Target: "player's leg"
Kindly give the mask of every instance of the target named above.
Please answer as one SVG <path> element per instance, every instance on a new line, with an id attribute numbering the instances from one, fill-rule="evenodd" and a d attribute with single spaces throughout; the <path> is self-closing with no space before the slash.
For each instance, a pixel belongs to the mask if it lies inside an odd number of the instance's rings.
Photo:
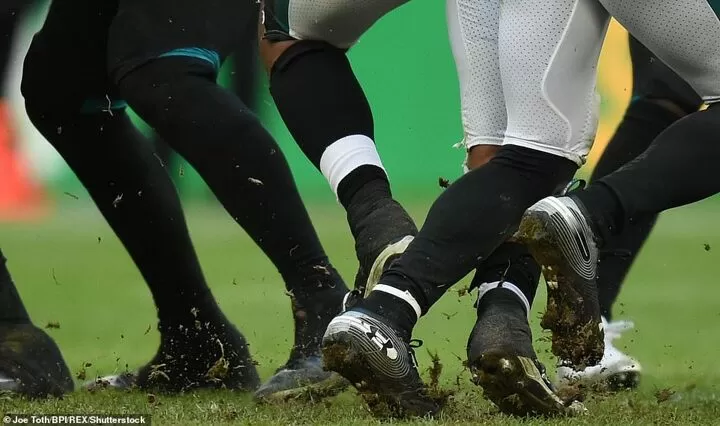
<path id="1" fill-rule="evenodd" d="M 356 307 L 333 320 L 325 337 L 326 350 L 351 346 L 360 347 L 360 337 L 349 337 L 354 323 L 365 322 L 381 330 L 379 341 L 391 341 L 398 354 L 408 349 L 407 341 L 417 320 L 437 301 L 439 295 L 465 275 L 480 261 L 487 259 L 496 248 L 514 232 L 524 210 L 538 200 L 569 181 L 588 150 L 594 130 L 595 96 L 594 88 L 596 56 L 599 52 L 607 24 L 607 16 L 601 8 L 587 2 L 565 1 L 552 7 L 527 1 L 488 2 L 487 7 L 500 7 L 499 44 L 499 67 L 508 114 L 508 123 L 504 144 L 487 164 L 468 173 L 450 186 L 435 202 L 421 231 L 405 252 L 383 275 L 378 286 Z M 369 380 L 368 375 L 403 363 L 406 359 L 379 356 L 367 359 L 362 369 L 356 368 L 353 372 Z M 587 311 L 577 315 L 588 319 L 582 325 L 599 324 L 599 311 L 588 299 Z M 594 348 L 583 348 L 575 357 L 598 361 L 600 356 Z M 581 97 L 570 103 L 557 94 L 569 89 Z M 545 412 L 565 412 L 562 405 L 544 404 Z M 408 384 L 408 377 L 397 373 L 391 382 Z M 585 37 L 575 37 L 582 29 L 592 28 L 592 34 Z M 585 283 L 584 277 L 573 275 L 578 287 Z M 567 81 L 568 70 L 578 73 L 573 80 Z M 412 405 L 416 401 L 408 393 L 406 401 Z M 482 28 L 485 23 L 480 19 L 475 28 Z M 347 364 L 346 371 L 360 366 Z M 485 78 L 481 72 L 473 78 Z"/>
<path id="2" fill-rule="evenodd" d="M 713 169 L 720 157 L 716 136 L 720 130 L 720 108 L 715 101 L 720 100 L 720 26 L 717 3 L 700 0 L 679 4 L 673 1 L 628 3 L 612 0 L 603 0 L 603 4 L 633 35 L 688 82 L 703 99 L 711 104 L 706 111 L 694 112 L 676 122 L 660 133 L 645 151 L 616 171 L 593 182 L 588 188 L 571 193 L 569 197 L 545 199 L 541 203 L 561 204 L 573 213 L 568 216 L 551 218 L 571 235 L 589 235 L 602 247 L 633 224 L 653 217 L 664 210 L 701 200 L 720 191 L 720 185 L 714 177 Z M 554 247 L 557 253 L 563 250 L 559 247 Z"/>
<path id="3" fill-rule="evenodd" d="M 161 345 L 157 357 L 141 370 L 139 385 L 146 386 L 154 365 L 164 365 L 153 377 L 162 377 L 158 385 L 171 390 L 179 390 L 191 383 L 197 386 L 215 386 L 223 384 L 231 388 L 255 388 L 259 381 L 243 336 L 230 324 L 218 307 L 206 283 L 188 232 L 178 196 L 168 175 L 154 156 L 149 143 L 134 127 L 107 81 L 105 70 L 107 28 L 116 11 L 112 2 L 53 0 L 43 27 L 35 37 L 25 62 L 22 87 L 28 115 L 38 129 L 68 163 L 88 191 L 101 212 L 124 245 L 149 286 L 157 308 Z M 208 368 L 220 359 L 217 340 L 223 343 L 230 373 L 219 382 L 207 377 Z M 192 350 L 193 356 L 187 357 L 188 350 Z"/>
<path id="4" fill-rule="evenodd" d="M 474 382 L 484 388 L 484 395 L 501 407 L 502 411 L 523 414 L 539 409 L 524 403 L 506 403 L 521 385 L 541 406 L 557 404 L 557 400 L 534 350 L 528 317 L 536 292 L 541 268 L 534 260 L 525 245 L 513 242 L 504 242 L 483 262 L 474 277 L 472 287 L 478 287 L 477 320 L 468 340 L 467 360 Z M 447 11 L 451 44 L 459 77 L 464 135 L 463 144 L 468 151 L 466 166 L 467 171 L 476 169 L 488 163 L 503 143 L 507 121 L 506 109 L 500 73 L 498 41 L 499 21 L 499 8 L 486 4 L 449 0 Z M 513 366 L 522 363 L 535 367 L 510 375 L 487 374 L 488 370 L 495 369 L 498 362 L 506 362 Z M 473 73 L 484 78 L 473 78 Z M 498 327 L 501 323 L 509 327 Z"/>
<path id="5" fill-rule="evenodd" d="M 259 51 L 257 35 L 249 40 L 238 40 L 235 48 L 232 54 L 233 71 L 231 77 L 232 88 L 235 93 L 251 111 L 256 112 L 258 109 L 258 73 L 260 64 L 259 61 Z"/>
<path id="6" fill-rule="evenodd" d="M 592 218 L 601 241 L 606 241 L 626 229 L 627 225 L 667 209 L 698 201 L 720 191 L 720 182 L 712 177 L 714 167 L 720 155 L 720 147 L 716 142 L 716 136 L 720 130 L 720 108 L 716 103 L 720 98 L 720 38 L 720 7 L 714 2 L 695 0 L 681 4 L 668 0 L 652 4 L 653 14 L 644 11 L 651 5 L 647 2 L 630 5 L 615 1 L 602 1 L 606 8 L 640 41 L 688 82 L 705 101 L 711 104 L 707 110 L 693 113 L 675 123 L 657 137 L 646 151 L 617 171 L 595 182 L 584 191 L 577 193 L 576 198 L 585 207 Z"/>
<path id="7" fill-rule="evenodd" d="M 54 340 L 42 330 L 33 325 L 15 286 L 7 266 L 7 260 L 0 250 L 0 392 L 7 391 L 30 397 L 45 397 L 49 395 L 58 396 L 73 390 L 73 381 L 68 368 Z"/>
<path id="8" fill-rule="evenodd" d="M 52 395 L 60 395 L 73 389 L 72 378 L 55 342 L 43 331 L 34 327 L 14 284 L 7 266 L 7 261 L 0 250 L 0 391 L 16 392 L 30 397 Z M 7 74 L 10 64 L 15 32 L 23 11 L 31 4 L 33 0 L 9 0 L 0 5 L 0 127 L 4 120 L 11 120 L 4 109 L 4 91 Z"/>
<path id="9" fill-rule="evenodd" d="M 276 394 L 302 387 L 301 382 L 328 384 L 337 377 L 322 371 L 319 347 L 321 338 L 328 322 L 339 310 L 347 288 L 325 254 L 303 204 L 284 156 L 272 137 L 236 95 L 215 82 L 221 60 L 231 53 L 239 38 L 250 40 L 257 28 L 258 7 L 251 2 L 207 2 L 200 6 L 194 0 L 157 3 L 120 1 L 120 11 L 111 28 L 110 53 L 111 71 L 123 96 L 133 108 L 168 144 L 194 167 L 236 222 L 241 225 L 271 260 L 281 275 L 292 298 L 297 340 L 287 363 L 271 381 L 268 394 Z M 127 40 L 127 32 L 134 32 L 138 38 Z M 170 10 L 175 19 L 169 24 L 166 17 Z M 215 26 L 204 25 L 211 20 Z"/>
<path id="10" fill-rule="evenodd" d="M 233 65 L 233 69 L 230 76 L 230 80 L 233 91 L 251 111 L 256 111 L 257 91 L 258 43 L 256 37 L 250 40 L 244 38 L 237 40 L 236 46 L 231 57 Z M 176 169 L 178 158 L 170 146 L 159 137 L 153 134 L 153 142 L 157 155 L 170 170 Z"/>
<path id="11" fill-rule="evenodd" d="M 403 250 L 407 242 L 417 231 L 415 224 L 404 209 L 393 199 L 387 175 L 375 146 L 373 115 L 369 104 L 346 55 L 346 51 L 380 17 L 408 1 L 406 0 L 333 0 L 320 2 L 311 0 L 266 0 L 264 14 L 264 37 L 261 43 L 261 53 L 270 75 L 270 90 L 283 120 L 298 144 L 308 158 L 324 175 L 346 211 L 360 266 L 355 285 L 363 289 L 367 284 L 373 285 L 388 257 Z"/>
<path id="12" fill-rule="evenodd" d="M 630 36 L 630 51 L 633 67 L 633 89 L 631 102 L 616 132 L 603 153 L 591 177 L 591 182 L 610 174 L 643 152 L 660 133 L 676 121 L 691 113 L 698 111 L 703 101 L 685 81 L 654 56 L 634 38 Z M 600 251 L 601 261 L 599 265 L 598 282 L 598 289 L 602 315 L 610 321 L 612 314 L 611 309 L 629 269 L 653 226 L 656 218 L 652 217 L 632 224 L 621 235 L 608 241 L 604 249 Z"/>
<path id="13" fill-rule="evenodd" d="M 702 100 L 689 85 L 637 41 L 634 37 L 630 37 L 630 51 L 633 68 L 633 89 L 631 101 L 623 119 L 602 155 L 591 176 L 591 182 L 608 175 L 643 152 L 662 131 L 681 118 L 698 110 L 702 104 Z M 606 385 L 613 389 L 636 387 L 641 369 L 640 363 L 614 346 L 613 341 L 634 325 L 628 321 L 612 321 L 612 307 L 629 270 L 656 222 L 657 216 L 651 216 L 628 225 L 622 233 L 608 240 L 599 254 L 598 277 L 598 293 L 601 311 L 605 321 L 605 353 L 600 364 L 579 372 L 563 366 L 558 369 L 558 377 L 563 380 Z"/>

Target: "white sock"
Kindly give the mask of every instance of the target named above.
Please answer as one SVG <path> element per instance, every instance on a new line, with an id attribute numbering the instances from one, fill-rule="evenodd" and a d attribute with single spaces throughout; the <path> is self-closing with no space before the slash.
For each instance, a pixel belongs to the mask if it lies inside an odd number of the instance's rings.
<path id="1" fill-rule="evenodd" d="M 377 291 L 384 292 L 391 295 L 403 300 L 411 306 L 415 312 L 418 321 L 422 314 L 422 311 L 420 306 L 416 299 L 413 297 L 409 291 L 402 291 L 394 287 L 382 284 L 377 284 L 371 291 Z"/>
<path id="2" fill-rule="evenodd" d="M 337 195 L 337 190 L 340 183 L 346 176 L 359 167 L 366 165 L 370 165 L 378 167 L 384 170 L 381 160 L 374 143 L 369 137 L 362 135 L 349 135 L 333 143 L 325 149 L 321 157 L 320 164 L 321 171 L 328 181 L 333 191 Z"/>
<path id="3" fill-rule="evenodd" d="M 500 281 L 494 282 L 481 284 L 478 288 L 478 302 L 488 292 L 495 289 L 502 288 L 510 291 L 515 294 L 525 307 L 526 313 L 529 318 L 530 310 L 530 305 L 529 301 L 522 291 L 513 283 Z"/>

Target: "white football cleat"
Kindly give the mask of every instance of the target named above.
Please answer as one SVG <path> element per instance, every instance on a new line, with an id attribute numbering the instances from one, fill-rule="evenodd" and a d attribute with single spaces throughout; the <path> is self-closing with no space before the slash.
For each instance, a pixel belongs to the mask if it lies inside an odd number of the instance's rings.
<path id="1" fill-rule="evenodd" d="M 611 342 L 620 337 L 622 332 L 632 329 L 635 325 L 630 321 L 617 321 L 608 323 L 605 318 L 602 318 L 605 335 L 605 347 L 602 359 L 598 365 L 587 368 L 581 371 L 576 371 L 570 367 L 560 365 L 557 370 L 557 378 L 560 386 L 579 384 L 587 386 L 600 386 L 612 390 L 634 389 L 638 386 L 642 369 L 640 363 L 614 346 Z"/>

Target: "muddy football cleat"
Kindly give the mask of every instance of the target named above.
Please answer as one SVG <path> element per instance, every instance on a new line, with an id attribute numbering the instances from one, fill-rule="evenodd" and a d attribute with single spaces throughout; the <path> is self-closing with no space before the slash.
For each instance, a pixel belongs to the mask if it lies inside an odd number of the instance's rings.
<path id="1" fill-rule="evenodd" d="M 503 283 L 492 283 L 497 287 L 484 294 L 481 286 L 481 297 L 478 302 L 478 318 L 469 338 L 467 350 L 468 364 L 472 377 L 473 383 L 483 388 L 484 396 L 495 404 L 503 413 L 521 416 L 535 415 L 551 416 L 580 414 L 585 411 L 584 406 L 578 401 L 563 401 L 556 393 L 545 372 L 545 368 L 539 361 L 532 346 L 532 336 L 527 317 L 529 303 L 525 300 L 518 300 L 517 296 L 502 288 Z"/>
<path id="2" fill-rule="evenodd" d="M 355 281 L 355 292 L 361 298 L 371 291 L 378 282 L 382 274 L 399 255 L 403 253 L 418 232 L 413 220 L 401 205 L 392 199 L 385 199 L 368 209 L 367 215 L 358 220 L 353 220 L 352 215 L 348 216 L 355 241 L 355 247 L 359 264 L 359 268 Z"/>
<path id="3" fill-rule="evenodd" d="M 605 336 L 605 350 L 601 362 L 597 365 L 578 371 L 570 367 L 562 366 L 558 367 L 557 374 L 559 385 L 564 386 L 579 384 L 587 387 L 605 390 L 617 391 L 636 388 L 639 384 L 642 370 L 639 362 L 621 351 L 613 345 L 613 340 L 619 338 L 623 332 L 633 328 L 633 323 L 629 321 L 620 321 L 607 323 L 603 317 Z"/>
<path id="4" fill-rule="evenodd" d="M 0 324 L 0 392 L 7 392 L 30 398 L 43 398 L 49 396 L 60 396 L 73 390 L 74 384 L 69 370 L 54 340 L 43 331 L 31 324 Z"/>
<path id="5" fill-rule="evenodd" d="M 538 360 L 517 355 L 510 352 L 500 351 L 489 351 L 474 360 L 470 366 L 473 379 L 473 383 L 483 388 L 485 396 L 496 405 L 503 413 L 520 416 L 570 416 L 580 414 L 586 411 L 582 403 L 577 401 L 564 402 L 556 393 L 545 373 L 545 369 Z"/>
<path id="6" fill-rule="evenodd" d="M 579 369 L 598 364 L 603 356 L 603 337 L 596 283 L 598 252 L 590 225 L 582 209 L 576 200 L 571 197 L 547 197 L 530 207 L 524 215 L 515 239 L 527 244 L 533 256 L 541 266 L 547 285 L 548 297 L 547 308 L 541 323 L 542 327 L 552 332 L 552 353 Z"/>
<path id="7" fill-rule="evenodd" d="M 294 339 L 295 343 L 287 363 L 276 371 L 274 375 L 257 390 L 254 396 L 256 401 L 268 403 L 285 401 L 293 399 L 315 400 L 336 395 L 349 387 L 349 382 L 336 373 L 324 370 L 321 351 L 322 339 L 329 323 L 342 309 L 342 302 L 347 290 L 338 274 L 336 286 L 301 298 L 306 301 L 304 306 L 293 294 L 292 305 L 295 334 Z"/>
<path id="8" fill-rule="evenodd" d="M 378 416 L 403 417 L 419 417 L 432 416 L 441 409 L 440 402 L 430 396 L 418 372 L 413 350 L 395 331 L 380 318 L 362 311 L 350 310 L 336 317 L 330 323 L 323 340 L 323 355 L 326 369 L 337 372 L 351 383 L 365 400 L 372 412 Z"/>
<path id="9" fill-rule="evenodd" d="M 154 358 L 135 373 L 131 373 L 102 377 L 85 384 L 86 389 L 110 388 L 127 389 L 135 387 L 140 389 L 168 393 L 179 393 L 194 389 L 228 389 L 246 391 L 254 391 L 260 384 L 259 377 L 244 336 L 233 326 L 225 321 L 205 322 L 197 321 L 194 327 L 176 326 L 160 326 L 161 334 L 161 344 Z"/>
<path id="10" fill-rule="evenodd" d="M 344 390 L 349 386 L 349 382 L 338 374 L 334 372 L 324 370 L 322 358 L 317 356 L 300 359 L 290 362 L 276 371 L 274 375 L 255 392 L 254 397 L 258 402 L 281 402 L 291 400 L 314 400 L 336 395 Z"/>

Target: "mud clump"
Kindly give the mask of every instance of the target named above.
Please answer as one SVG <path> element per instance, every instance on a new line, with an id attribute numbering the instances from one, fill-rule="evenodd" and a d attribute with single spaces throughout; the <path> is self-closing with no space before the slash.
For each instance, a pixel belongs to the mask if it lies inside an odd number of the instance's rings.
<path id="1" fill-rule="evenodd" d="M 428 349 L 428 353 L 431 358 L 431 366 L 427 368 L 430 378 L 430 384 L 427 390 L 428 397 L 442 409 L 454 394 L 454 391 L 447 389 L 443 389 L 440 385 L 440 378 L 443 370 L 443 366 L 437 353 L 431 353 Z"/>
<path id="2" fill-rule="evenodd" d="M 581 369 L 598 364 L 602 358 L 604 350 L 604 334 L 597 321 L 584 322 L 578 313 L 583 309 L 583 301 L 580 295 L 548 289 L 548 296 L 547 307 L 541 321 L 541 326 L 552 332 L 551 345 L 551 352 L 562 360 L 569 363 L 577 369 Z M 555 279 L 563 280 L 563 276 Z M 549 280 L 548 288 L 552 285 Z M 561 286 L 558 282 L 555 286 Z"/>
<path id="3" fill-rule="evenodd" d="M 430 376 L 430 388 L 439 388 L 439 381 L 443 368 L 442 364 L 437 353 L 431 353 L 428 349 L 428 354 L 431 358 L 431 366 L 427 370 Z"/>
<path id="4" fill-rule="evenodd" d="M 556 393 L 566 406 L 575 401 L 584 402 L 586 397 L 586 387 L 578 383 L 572 383 L 570 384 L 566 384 L 557 388 Z"/>
<path id="5" fill-rule="evenodd" d="M 662 389 L 655 392 L 655 397 L 657 401 L 658 404 L 660 404 L 667 401 L 671 399 L 671 398 L 675 393 L 676 392 L 669 388 L 664 388 L 666 389 Z"/>

